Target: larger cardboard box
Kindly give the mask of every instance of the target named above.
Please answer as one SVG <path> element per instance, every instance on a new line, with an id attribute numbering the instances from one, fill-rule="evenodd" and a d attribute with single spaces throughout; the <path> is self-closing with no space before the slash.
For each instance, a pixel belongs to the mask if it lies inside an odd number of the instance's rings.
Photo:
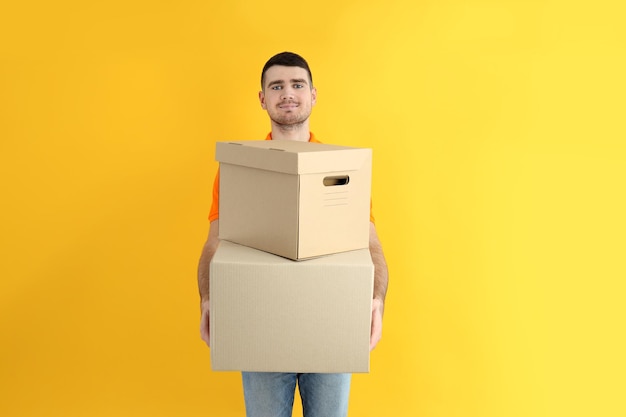
<path id="1" fill-rule="evenodd" d="M 289 141 L 242 141 L 238 142 L 218 142 L 216 148 L 216 158 L 220 163 L 220 238 L 296 260 L 320 256 L 345 251 L 367 248 L 369 243 L 369 228 L 372 149 Z"/>
<path id="2" fill-rule="evenodd" d="M 369 250 L 356 250 L 299 262 L 222 240 L 210 264 L 210 344 L 212 369 L 218 371 L 305 372 L 322 373 L 369 372 L 369 345 L 374 269 Z"/>

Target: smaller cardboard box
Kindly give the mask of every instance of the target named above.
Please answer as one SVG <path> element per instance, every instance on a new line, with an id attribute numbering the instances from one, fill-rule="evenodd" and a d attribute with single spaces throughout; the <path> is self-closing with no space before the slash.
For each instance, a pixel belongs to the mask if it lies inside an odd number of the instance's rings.
<path id="1" fill-rule="evenodd" d="M 313 373 L 346 373 L 369 372 L 369 345 L 374 269 L 369 250 L 356 250 L 299 262 L 222 240 L 210 264 L 210 336 L 211 368 L 216 371 L 300 372 Z"/>
<path id="2" fill-rule="evenodd" d="M 216 147 L 216 158 L 220 163 L 220 238 L 296 260 L 304 259 L 358 249 L 369 248 L 369 231 L 372 151 L 366 148 L 355 148 L 306 142 L 265 140 L 261 141 L 219 142 Z"/>

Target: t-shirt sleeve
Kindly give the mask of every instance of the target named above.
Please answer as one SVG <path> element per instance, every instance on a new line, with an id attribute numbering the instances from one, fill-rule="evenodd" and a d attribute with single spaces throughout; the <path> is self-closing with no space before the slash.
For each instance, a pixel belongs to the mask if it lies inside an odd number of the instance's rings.
<path id="1" fill-rule="evenodd" d="M 213 186 L 212 199 L 212 203 L 209 215 L 209 221 L 213 221 L 218 219 L 219 217 L 219 167 L 215 177 Z"/>

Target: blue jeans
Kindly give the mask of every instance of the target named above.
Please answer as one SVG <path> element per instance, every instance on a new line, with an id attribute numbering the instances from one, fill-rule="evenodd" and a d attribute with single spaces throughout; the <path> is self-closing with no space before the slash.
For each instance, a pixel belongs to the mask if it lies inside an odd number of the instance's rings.
<path id="1" fill-rule="evenodd" d="M 242 372 L 246 413 L 246 417 L 291 417 L 293 408 L 296 383 L 299 387 L 304 417 L 345 417 L 347 413 L 351 374 L 272 373 L 266 372 Z"/>

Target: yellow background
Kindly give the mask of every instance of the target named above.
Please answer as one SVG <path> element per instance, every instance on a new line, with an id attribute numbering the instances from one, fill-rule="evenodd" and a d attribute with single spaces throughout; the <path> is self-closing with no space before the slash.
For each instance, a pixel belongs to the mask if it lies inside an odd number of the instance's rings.
<path id="1" fill-rule="evenodd" d="M 308 58 L 319 93 L 311 128 L 323 142 L 374 148 L 373 207 L 391 271 L 383 340 L 372 356 L 372 373 L 353 377 L 350 416 L 507 417 L 626 416 L 624 318 L 626 226 L 625 180 L 626 14 L 621 1 L 499 1 L 493 0 L 292 2 L 112 1 L 4 2 L 0 8 L 0 139 L 1 223 L 0 240 L 0 416 L 243 416 L 243 404 L 239 374 L 210 372 L 209 352 L 198 336 L 199 310 L 194 270 L 207 232 L 215 140 L 263 139 L 270 125 L 257 100 L 261 66 L 274 53 L 291 49 Z"/>

